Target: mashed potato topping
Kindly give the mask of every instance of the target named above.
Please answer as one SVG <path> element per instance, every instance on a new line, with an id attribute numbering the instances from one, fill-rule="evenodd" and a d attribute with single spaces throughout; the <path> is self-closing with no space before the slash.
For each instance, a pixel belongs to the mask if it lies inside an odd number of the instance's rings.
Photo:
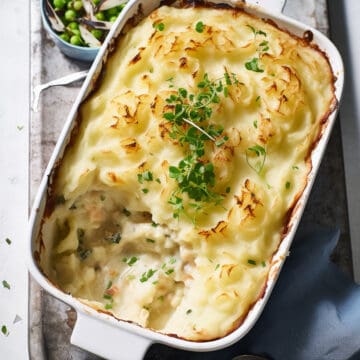
<path id="1" fill-rule="evenodd" d="M 266 286 L 272 256 L 279 246 L 292 209 L 305 186 L 311 166 L 309 156 L 335 103 L 332 71 L 326 57 L 316 47 L 240 10 L 200 6 L 184 8 L 161 6 L 120 38 L 106 66 L 106 72 L 98 87 L 80 107 L 78 132 L 74 135 L 55 174 L 41 235 L 45 247 L 39 263 L 47 276 L 62 289 L 94 307 L 117 317 L 163 333 L 197 341 L 219 338 L 234 330 L 244 319 L 252 306 L 262 295 Z"/>

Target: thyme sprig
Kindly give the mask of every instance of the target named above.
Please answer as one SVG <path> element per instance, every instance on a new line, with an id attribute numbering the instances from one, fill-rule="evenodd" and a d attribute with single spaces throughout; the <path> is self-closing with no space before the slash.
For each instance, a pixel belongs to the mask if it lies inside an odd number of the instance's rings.
<path id="1" fill-rule="evenodd" d="M 205 152 L 205 143 L 210 140 L 218 147 L 224 145 L 229 138 L 223 134 L 224 129 L 223 126 L 208 124 L 213 112 L 213 106 L 220 102 L 222 96 L 227 98 L 229 91 L 229 86 L 239 84 L 235 74 L 229 74 L 226 72 L 222 78 L 213 81 L 209 79 L 208 75 L 205 73 L 202 79 L 197 85 L 197 93 L 193 94 L 189 93 L 185 88 L 178 88 L 176 94 L 171 94 L 166 100 L 172 111 L 164 112 L 163 117 L 172 124 L 171 131 L 169 135 L 172 139 L 176 139 L 181 145 L 187 147 L 189 151 L 185 158 L 180 161 L 177 166 L 169 166 L 169 177 L 177 181 L 178 189 L 173 192 L 168 202 L 174 209 L 173 217 L 178 219 L 181 213 L 187 214 L 184 204 L 184 200 L 183 195 L 185 192 L 190 200 L 186 205 L 197 211 L 202 209 L 204 203 L 213 203 L 217 205 L 224 199 L 223 195 L 217 193 L 212 190 L 216 182 L 214 169 L 214 165 L 204 158 Z M 195 203 L 191 201 L 195 199 Z"/>

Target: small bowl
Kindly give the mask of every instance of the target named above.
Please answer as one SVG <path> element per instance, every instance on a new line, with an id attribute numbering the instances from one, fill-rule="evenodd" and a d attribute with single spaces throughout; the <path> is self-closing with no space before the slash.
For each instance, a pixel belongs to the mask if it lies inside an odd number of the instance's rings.
<path id="1" fill-rule="evenodd" d="M 70 58 L 86 62 L 92 62 L 95 58 L 99 50 L 99 47 L 93 48 L 88 47 L 84 47 L 73 45 L 67 42 L 60 38 L 58 34 L 52 29 L 49 23 L 45 10 L 45 0 L 41 0 L 40 5 L 40 9 L 43 23 L 46 30 L 55 43 L 64 54 Z"/>

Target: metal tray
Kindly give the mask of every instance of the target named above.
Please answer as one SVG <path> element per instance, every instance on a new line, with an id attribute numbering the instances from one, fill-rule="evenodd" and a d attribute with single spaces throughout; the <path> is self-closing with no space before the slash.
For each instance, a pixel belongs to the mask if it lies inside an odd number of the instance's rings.
<path id="1" fill-rule="evenodd" d="M 343 164 L 339 120 L 336 124 L 300 226 L 307 226 L 315 223 L 330 227 L 338 226 L 341 230 L 341 237 L 338 245 L 333 254 L 334 261 L 347 273 L 352 274 L 350 245 L 345 190 Z M 33 279 L 30 279 L 29 304 L 29 350 L 30 358 L 38 360 L 45 359 L 67 360 L 72 359 L 76 360 L 85 359 L 93 360 L 99 358 L 75 347 L 70 344 L 70 335 L 76 319 L 76 313 L 67 305 L 54 298 L 42 290 Z M 70 86 L 52 88 L 41 94 L 39 112 L 31 111 L 30 156 L 30 197 L 32 201 L 63 124 L 82 83 L 76 83 Z M 65 57 L 48 37 L 42 27 L 39 8 L 39 1 L 31 0 L 31 79 L 32 89 L 37 85 L 89 67 L 89 65 L 71 60 Z M 328 28 L 326 0 L 288 0 L 284 13 L 327 33 Z M 177 351 L 158 345 L 154 345 L 147 354 L 146 359 L 179 359 L 183 358 Z M 187 354 L 186 358 L 192 358 Z"/>

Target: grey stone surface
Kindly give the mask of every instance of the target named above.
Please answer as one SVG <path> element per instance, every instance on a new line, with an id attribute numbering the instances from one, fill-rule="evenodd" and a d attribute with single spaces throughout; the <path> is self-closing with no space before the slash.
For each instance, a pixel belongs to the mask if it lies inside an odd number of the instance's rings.
<path id="1" fill-rule="evenodd" d="M 346 200 L 340 131 L 339 123 L 337 122 L 334 129 L 300 226 L 309 226 L 317 224 L 327 227 L 339 227 L 341 231 L 341 238 L 333 256 L 336 263 L 348 274 L 352 273 Z M 97 359 L 97 357 L 70 345 L 69 341 L 76 314 L 70 307 L 60 302 L 41 290 L 35 282 L 31 279 L 30 292 L 30 354 L 32 359 L 76 360 L 85 359 Z M 79 83 L 71 86 L 52 88 L 46 91 L 41 98 L 40 112 L 31 114 L 31 176 L 30 180 L 31 198 L 33 199 L 47 163 L 67 115 L 79 90 Z M 61 54 L 42 28 L 39 13 L 39 1 L 31 0 L 31 22 L 32 57 L 31 78 L 33 87 L 40 84 L 73 72 L 85 69 L 88 65 L 73 61 Z M 288 15 L 317 28 L 326 33 L 328 29 L 326 1 L 304 0 L 288 0 L 284 12 Z M 150 358 L 171 359 L 171 350 L 161 346 L 151 350 Z"/>

